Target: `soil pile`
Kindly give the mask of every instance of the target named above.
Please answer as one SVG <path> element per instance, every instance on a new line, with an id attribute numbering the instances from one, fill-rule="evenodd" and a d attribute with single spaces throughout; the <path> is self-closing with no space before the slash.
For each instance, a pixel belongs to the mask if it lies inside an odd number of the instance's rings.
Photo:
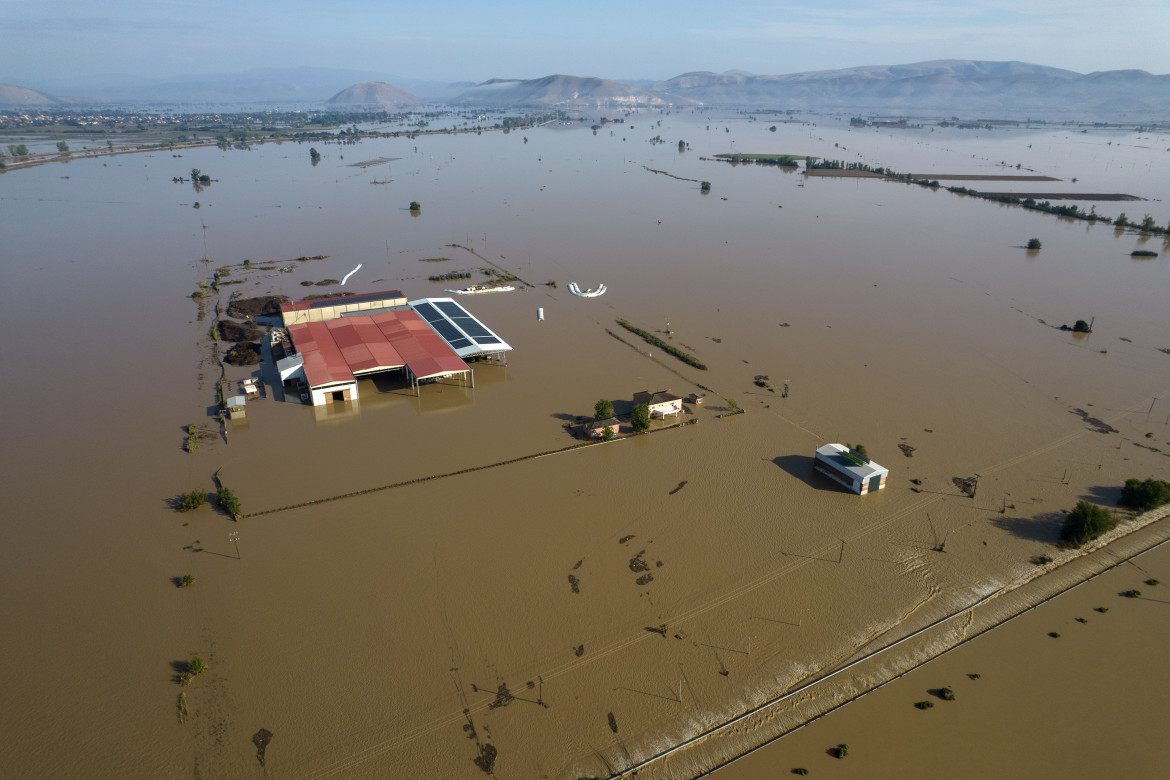
<path id="1" fill-rule="evenodd" d="M 242 342 L 255 340 L 265 335 L 265 330 L 257 326 L 251 321 L 240 323 L 229 320 L 220 320 L 217 325 L 220 340 L 232 342 Z"/>
<path id="2" fill-rule="evenodd" d="M 244 342 L 237 344 L 227 351 L 223 360 L 232 365 L 242 366 L 257 365 L 261 362 L 260 350 L 260 346 L 255 343 Z"/>
<path id="3" fill-rule="evenodd" d="M 281 313 L 278 304 L 291 301 L 286 295 L 270 295 L 251 298 L 234 300 L 229 306 L 228 315 L 240 319 L 247 319 L 257 316 L 277 316 Z"/>

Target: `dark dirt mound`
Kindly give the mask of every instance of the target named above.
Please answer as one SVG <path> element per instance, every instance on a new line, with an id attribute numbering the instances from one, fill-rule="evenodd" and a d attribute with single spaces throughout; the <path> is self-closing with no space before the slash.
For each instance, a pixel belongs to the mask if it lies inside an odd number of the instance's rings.
<path id="1" fill-rule="evenodd" d="M 241 324 L 230 320 L 219 320 L 218 325 L 219 338 L 224 341 L 237 342 L 251 341 L 261 338 L 266 331 L 248 320 Z"/>
<path id="2" fill-rule="evenodd" d="M 287 296 L 279 295 L 271 295 L 252 298 L 243 298 L 233 301 L 229 306 L 228 315 L 240 319 L 247 319 L 257 316 L 278 316 L 280 312 L 279 304 L 290 300 Z"/>
<path id="3" fill-rule="evenodd" d="M 259 344 L 246 342 L 237 344 L 227 351 L 223 360 L 230 364 L 240 366 L 258 365 L 261 361 L 261 353 Z"/>
<path id="4" fill-rule="evenodd" d="M 494 764 L 498 756 L 498 750 L 490 743 L 479 746 L 479 755 L 472 761 L 485 773 L 491 775 L 494 770 Z"/>
<path id="5" fill-rule="evenodd" d="M 649 571 L 650 567 L 642 557 L 645 554 L 646 550 L 642 550 L 634 557 L 630 559 L 629 564 L 630 571 L 636 573 Z"/>
<path id="6" fill-rule="evenodd" d="M 1078 408 L 1071 411 L 1071 413 L 1078 416 L 1095 432 L 1106 434 L 1111 433 L 1119 433 L 1119 430 L 1106 423 L 1100 419 L 1089 415 L 1085 410 Z"/>
<path id="7" fill-rule="evenodd" d="M 340 284 L 340 280 L 334 279 L 325 279 L 318 282 L 316 282 L 316 286 L 328 286 Z"/>

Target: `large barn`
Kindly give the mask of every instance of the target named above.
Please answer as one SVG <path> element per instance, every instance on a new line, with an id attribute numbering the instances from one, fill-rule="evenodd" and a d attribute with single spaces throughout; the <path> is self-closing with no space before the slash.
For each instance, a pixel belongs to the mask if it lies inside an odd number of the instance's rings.
<path id="1" fill-rule="evenodd" d="M 291 344 L 290 354 L 276 363 L 283 385 L 302 387 L 302 398 L 317 407 L 333 401 L 349 401 L 358 399 L 358 380 L 376 373 L 402 371 L 416 393 L 420 382 L 452 378 L 474 388 L 474 372 L 464 358 L 503 354 L 512 348 L 452 299 L 422 299 L 408 303 L 400 291 L 383 292 L 281 304 L 281 311 Z"/>

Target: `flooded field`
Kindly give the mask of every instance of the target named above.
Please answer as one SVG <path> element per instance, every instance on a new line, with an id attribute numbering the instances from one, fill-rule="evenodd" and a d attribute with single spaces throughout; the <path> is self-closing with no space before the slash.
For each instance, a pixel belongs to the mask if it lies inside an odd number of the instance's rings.
<path id="1" fill-rule="evenodd" d="M 1077 205 L 1165 225 L 1170 136 L 1047 128 L 986 131 L 849 129 L 847 117 L 793 125 L 733 115 L 639 113 L 592 133 L 588 126 L 325 145 L 314 167 L 306 143 L 148 153 L 41 166 L 0 176 L 5 229 L 0 296 L 5 355 L 4 546 L 0 554 L 2 726 L 16 738 L 0 759 L 0 775 L 363 777 L 591 777 L 615 774 L 863 654 L 1043 573 L 1032 556 L 1069 557 L 1054 547 L 1064 512 L 1084 497 L 1113 507 L 1125 478 L 1170 475 L 1170 242 L 883 179 L 812 178 L 775 168 L 700 161 L 732 151 L 821 156 L 922 174 L 1047 175 L 1063 181 L 1020 183 L 1020 192 L 1120 192 L 1148 200 Z M 504 365 L 477 365 L 475 389 L 430 384 L 417 398 L 386 383 L 360 382 L 360 401 L 318 409 L 279 401 L 270 366 L 227 369 L 231 382 L 259 375 L 266 392 L 223 437 L 215 417 L 214 300 L 188 297 L 221 266 L 232 266 L 218 297 L 401 290 L 411 299 L 446 294 L 428 275 L 484 268 L 483 257 L 533 285 L 461 301 L 514 348 Z M 564 425 L 605 399 L 662 389 L 707 395 L 689 426 L 334 501 L 321 499 L 558 450 L 575 442 Z M 870 671 L 739 729 L 736 743 L 708 740 L 639 774 L 691 777 L 821 711 L 882 675 Z M 890 473 L 886 491 L 858 498 L 812 475 L 812 450 L 826 442 L 862 443 Z M 319 504 L 232 521 L 209 505 L 182 515 L 171 506 L 180 492 L 215 490 L 215 473 L 251 514 L 317 500 Z M 697 356 L 710 370 L 693 369 L 620 329 L 619 316 Z M 960 639 L 959 631 L 889 663 L 893 672 Z M 195 168 L 217 180 L 200 190 L 171 180 Z M 185 688 L 176 679 L 192 655 L 209 667 Z M 183 452 L 186 424 L 206 426 L 198 453 Z M 568 283 L 609 289 L 598 299 L 570 296 Z M 1059 331 L 1079 319 L 1095 321 L 1091 335 Z M 977 475 L 972 499 L 952 481 Z M 301 286 L 347 276 L 346 286 Z"/>

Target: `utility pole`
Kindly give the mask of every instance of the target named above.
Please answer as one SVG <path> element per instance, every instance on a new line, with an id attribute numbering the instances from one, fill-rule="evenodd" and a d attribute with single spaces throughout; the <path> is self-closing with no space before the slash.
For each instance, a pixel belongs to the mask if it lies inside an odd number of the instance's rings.
<path id="1" fill-rule="evenodd" d="M 241 559 L 238 546 L 238 531 L 230 531 L 228 537 L 230 542 L 234 543 L 235 548 L 236 552 L 236 556 L 237 560 Z"/>

